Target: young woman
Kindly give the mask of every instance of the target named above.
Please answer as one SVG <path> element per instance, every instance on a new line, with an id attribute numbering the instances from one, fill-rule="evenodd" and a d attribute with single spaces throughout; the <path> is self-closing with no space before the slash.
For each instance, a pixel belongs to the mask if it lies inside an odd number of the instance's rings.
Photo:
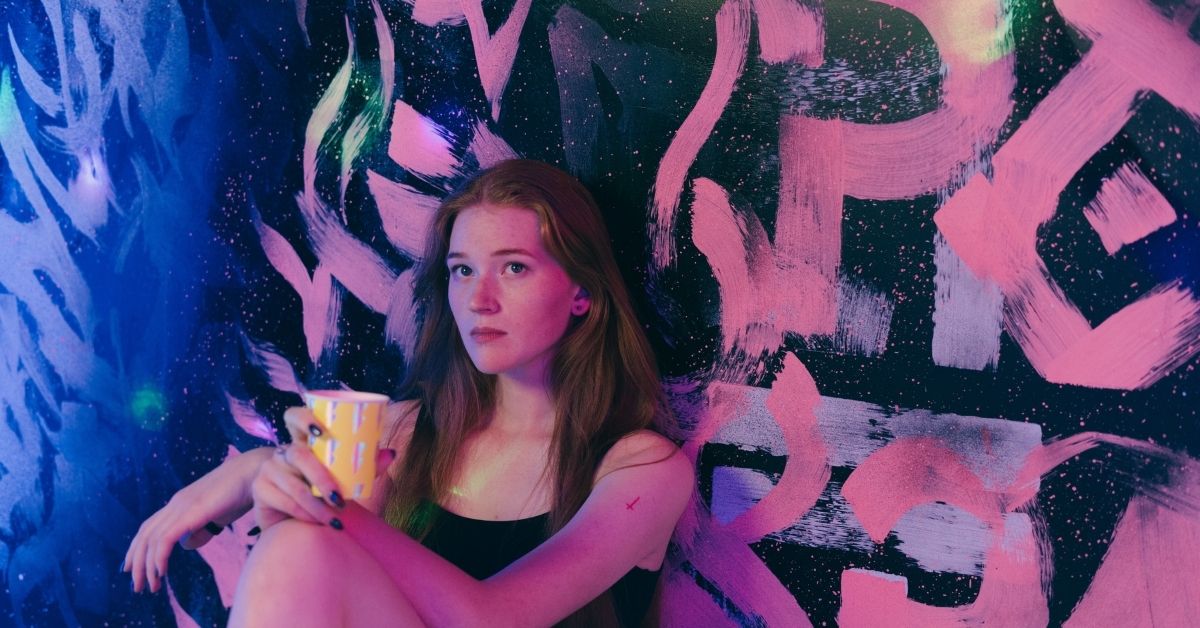
<path id="1" fill-rule="evenodd" d="M 652 427 L 669 419 L 651 351 L 630 305 L 598 207 L 584 187 L 566 173 L 540 162 L 512 159 L 481 172 L 443 203 L 435 218 L 415 286 L 422 326 L 407 378 L 408 400 L 390 407 L 388 435 L 373 499 L 361 504 L 342 501 L 328 472 L 304 446 L 257 450 L 234 458 L 183 490 L 141 527 L 126 556 L 135 589 L 158 590 L 172 545 L 183 536 L 185 548 L 203 544 L 217 523 L 230 521 L 253 507 L 262 533 L 245 566 L 233 605 L 231 625 L 500 625 L 638 625 L 649 607 L 670 536 L 693 488 L 693 471 L 685 457 Z M 285 415 L 294 442 L 306 436 L 313 418 L 302 408 Z M 318 486 L 329 502 L 312 497 L 309 486 Z"/>

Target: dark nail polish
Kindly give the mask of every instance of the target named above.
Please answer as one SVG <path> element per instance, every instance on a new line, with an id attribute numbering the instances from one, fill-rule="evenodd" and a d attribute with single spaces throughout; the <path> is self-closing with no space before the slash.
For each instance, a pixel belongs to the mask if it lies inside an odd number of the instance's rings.
<path id="1" fill-rule="evenodd" d="M 323 433 L 321 429 L 317 424 L 313 423 L 314 424 L 310 424 L 308 428 L 311 435 L 315 437 L 320 437 Z"/>
<path id="2" fill-rule="evenodd" d="M 331 491 L 329 495 L 330 500 L 333 504 L 339 508 L 344 508 L 345 504 L 344 500 L 337 491 Z"/>
<path id="3" fill-rule="evenodd" d="M 249 536 L 256 536 L 260 534 L 261 530 L 259 526 L 255 526 L 249 530 L 247 534 Z"/>
<path id="4" fill-rule="evenodd" d="M 130 585 L 130 589 L 131 593 L 136 593 L 135 586 L 135 585 L 131 578 Z"/>
<path id="5" fill-rule="evenodd" d="M 123 558 L 121 562 L 119 568 L 118 575 L 123 574 L 125 571 L 125 561 Z"/>
<path id="6" fill-rule="evenodd" d="M 337 530 L 343 530 L 343 525 L 339 518 L 333 518 L 330 522 L 330 526 Z"/>

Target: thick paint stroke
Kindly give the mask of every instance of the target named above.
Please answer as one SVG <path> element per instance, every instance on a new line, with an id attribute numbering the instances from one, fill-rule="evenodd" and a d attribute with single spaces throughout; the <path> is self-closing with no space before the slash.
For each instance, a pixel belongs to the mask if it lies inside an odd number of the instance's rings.
<path id="1" fill-rule="evenodd" d="M 727 0 L 718 12 L 715 21 L 717 44 L 713 69 L 697 102 L 672 139 L 660 162 L 652 193 L 651 211 L 655 221 L 649 226 L 654 269 L 663 269 L 673 264 L 675 259 L 674 228 L 676 215 L 689 170 L 732 96 L 735 85 L 745 66 L 749 41 L 750 15 L 744 0 Z"/>
<path id="2" fill-rule="evenodd" d="M 1035 248 L 1037 228 L 1051 218 L 1057 209 L 1057 197 L 1080 167 L 1119 131 L 1132 115 L 1134 101 L 1143 85 L 1115 65 L 1099 42 L 1041 103 L 994 158 L 994 180 L 976 175 L 941 207 L 933 218 L 947 241 L 976 275 L 996 282 L 1006 298 L 1004 325 L 1038 372 L 1050 382 L 1105 388 L 1134 389 L 1147 387 L 1200 352 L 1193 339 L 1200 328 L 1200 301 L 1176 283 L 1160 285 L 1094 329 L 1051 277 Z"/>
<path id="3" fill-rule="evenodd" d="M 934 235 L 935 285 L 931 357 L 936 365 L 975 370 L 993 369 L 998 366 L 1000 355 L 1000 339 L 1003 317 L 1003 294 L 995 282 L 977 277 L 955 252 L 940 233 Z"/>
<path id="4" fill-rule="evenodd" d="M 841 262 L 844 164 L 841 158 L 843 143 L 843 124 L 840 120 L 820 121 L 793 115 L 781 115 L 779 123 L 780 188 L 774 240 L 776 263 L 782 270 L 774 284 L 763 289 L 791 295 L 787 306 L 790 313 L 787 330 L 802 335 L 830 334 L 835 331 L 837 320 L 837 273 Z M 812 269 L 799 272 L 788 272 L 798 268 Z"/>
<path id="5" fill-rule="evenodd" d="M 262 221 L 256 211 L 252 217 L 261 245 L 269 263 L 289 284 L 301 299 L 303 329 L 309 357 L 313 362 L 317 361 L 323 350 L 332 348 L 336 340 L 337 330 L 337 321 L 341 311 L 341 293 L 333 287 L 330 272 L 327 267 L 320 265 L 314 270 L 311 279 L 307 269 L 299 256 L 283 236 Z"/>
<path id="6" fill-rule="evenodd" d="M 762 59 L 769 63 L 797 62 L 810 67 L 820 66 L 824 60 L 824 14 L 818 12 L 796 0 L 753 0 L 759 39 L 759 53 Z"/>
<path id="7" fill-rule="evenodd" d="M 1012 92 L 1015 87 L 1014 58 L 1009 52 L 1012 38 L 999 0 L 973 0 L 951 4 L 918 0 L 883 0 L 886 4 L 913 14 L 927 28 L 943 59 L 942 102 L 936 110 L 905 121 L 885 124 L 844 123 L 844 193 L 857 198 L 882 200 L 912 198 L 935 192 L 960 180 L 964 173 L 977 170 L 1013 108 Z"/>
<path id="8" fill-rule="evenodd" d="M 501 101 L 511 73 L 518 49 L 520 37 L 533 0 L 516 0 L 505 22 L 491 34 L 482 7 L 482 0 L 462 0 L 461 4 L 471 35 L 479 77 L 491 110 L 492 120 L 499 121 Z"/>
<path id="9" fill-rule="evenodd" d="M 272 388 L 284 392 L 290 392 L 301 396 L 305 389 L 299 378 L 293 365 L 271 345 L 266 343 L 258 343 L 244 336 L 242 342 L 246 356 L 267 378 Z"/>
<path id="10" fill-rule="evenodd" d="M 429 27 L 435 27 L 442 24 L 456 26 L 462 24 L 466 19 L 462 5 L 462 0 L 402 0 L 407 4 L 412 5 L 412 17 L 414 21 Z"/>
<path id="11" fill-rule="evenodd" d="M 982 482 L 959 457 L 934 437 L 898 439 L 870 456 L 858 466 L 843 486 L 842 493 L 866 531 L 875 543 L 882 543 L 895 522 L 906 512 L 919 504 L 941 502 L 959 507 L 996 529 L 1002 526 L 1000 515 L 1003 501 L 986 490 Z"/>
<path id="12" fill-rule="evenodd" d="M 1070 628 L 1093 626 L 1185 626 L 1194 624 L 1200 612 L 1200 550 L 1200 514 L 1194 510 L 1175 511 L 1145 497 L 1135 497 L 1128 505 L 1102 563 L 1083 598 L 1079 601 L 1064 626 Z"/>
<path id="13" fill-rule="evenodd" d="M 1138 241 L 1160 228 L 1170 224 L 1176 220 L 1176 211 L 1134 163 L 1126 163 L 1111 176 L 1103 181 L 1099 192 L 1083 211 L 1085 218 L 1100 237 L 1105 250 L 1111 255 L 1116 253 L 1122 246 Z"/>
<path id="14" fill-rule="evenodd" d="M 500 136 L 496 134 L 486 122 L 480 121 L 474 125 L 473 134 L 468 149 L 475 158 L 481 168 L 486 168 L 506 159 L 517 158 L 521 156 Z"/>
<path id="15" fill-rule="evenodd" d="M 1114 72 L 1122 72 L 1134 77 L 1144 87 L 1152 90 L 1189 115 L 1193 120 L 1200 119 L 1200 91 L 1195 88 L 1196 77 L 1200 75 L 1200 46 L 1187 34 L 1191 19 L 1178 22 L 1168 19 L 1151 0 L 1120 0 L 1103 4 L 1103 8 L 1086 0 L 1055 0 L 1055 6 L 1069 24 L 1093 40 L 1093 47 L 1102 49 Z"/>
<path id="16" fill-rule="evenodd" d="M 372 170 L 367 170 L 366 175 L 368 188 L 374 200 L 385 235 L 392 246 L 413 260 L 420 260 L 424 254 L 425 236 L 441 199 L 423 193 L 412 187 L 389 179 Z"/>
<path id="17" fill-rule="evenodd" d="M 907 597 L 907 578 L 861 569 L 850 569 L 843 572 L 841 586 L 842 605 L 837 618 L 839 626 L 852 627 L 885 626 L 914 627 L 959 625 L 1046 626 L 1049 616 L 1045 594 L 1041 591 L 1038 561 L 1040 557 L 1031 526 L 1027 517 L 1020 515 L 1005 519 L 988 553 L 978 596 L 974 603 L 952 607 L 938 607 L 915 602 Z"/>
<path id="18" fill-rule="evenodd" d="M 454 176 L 458 171 L 461 162 L 452 149 L 450 132 L 435 122 L 416 111 L 410 104 L 398 99 L 394 105 L 387 155 L 399 165 L 426 180 L 436 178 Z"/>
<path id="19" fill-rule="evenodd" d="M 224 391 L 225 400 L 230 413 L 237 425 L 246 433 L 268 442 L 277 443 L 278 439 L 275 431 L 268 420 L 257 412 L 251 402 L 236 398 L 227 391 Z"/>
<path id="20" fill-rule="evenodd" d="M 816 409 L 821 399 L 807 367 L 790 353 L 784 360 L 784 366 L 765 401 L 767 409 L 779 427 L 788 455 L 788 461 L 777 485 L 762 499 L 726 525 L 721 525 L 695 496 L 677 527 L 676 534 L 684 556 L 704 578 L 713 583 L 742 612 L 758 616 L 768 625 L 807 625 L 806 615 L 780 581 L 757 557 L 748 545 L 791 524 L 800 514 L 810 509 L 828 481 L 830 470 L 826 462 L 825 445 L 816 426 Z M 685 442 L 682 450 L 696 463 L 701 446 L 735 415 L 730 412 L 741 403 L 735 392 L 718 388 L 712 391 L 709 407 L 692 438 Z"/>

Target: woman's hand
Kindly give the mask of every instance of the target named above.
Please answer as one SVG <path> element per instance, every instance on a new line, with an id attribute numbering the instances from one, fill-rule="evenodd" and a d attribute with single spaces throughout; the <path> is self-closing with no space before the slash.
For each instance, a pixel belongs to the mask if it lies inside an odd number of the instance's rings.
<path id="1" fill-rule="evenodd" d="M 337 490 L 337 484 L 331 472 L 320 462 L 307 445 L 309 434 L 320 435 L 321 427 L 308 408 L 291 408 L 285 414 L 285 421 L 292 438 L 292 445 L 281 446 L 261 467 L 251 486 L 253 508 L 258 526 L 263 530 L 287 518 L 293 518 L 321 525 L 329 525 L 340 529 L 341 525 L 337 512 L 346 504 Z M 382 473 L 396 456 L 394 450 L 384 449 L 377 453 L 377 474 Z M 325 496 L 324 500 L 313 495 L 310 487 L 315 487 Z"/>
<path id="2" fill-rule="evenodd" d="M 130 573 L 133 590 L 139 593 L 144 587 L 152 591 L 159 591 L 162 576 L 166 573 L 169 556 L 177 541 L 186 549 L 194 549 L 206 544 L 214 534 L 205 528 L 211 525 L 224 526 L 240 517 L 251 508 L 250 483 L 263 461 L 270 457 L 271 447 L 251 450 L 229 459 L 204 476 L 177 492 L 164 507 L 155 513 L 144 522 L 131 542 L 124 559 L 122 570 Z"/>

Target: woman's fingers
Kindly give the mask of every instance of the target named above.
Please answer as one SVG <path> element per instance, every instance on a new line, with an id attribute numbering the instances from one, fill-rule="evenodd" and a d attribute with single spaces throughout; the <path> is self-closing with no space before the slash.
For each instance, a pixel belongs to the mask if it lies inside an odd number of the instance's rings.
<path id="1" fill-rule="evenodd" d="M 338 503 L 342 496 L 332 497 L 338 490 L 338 484 L 329 469 L 317 459 L 316 455 L 306 446 L 292 445 L 285 450 L 284 461 L 297 469 L 310 486 L 316 487 L 332 506 L 341 507 L 344 503 Z"/>
<path id="2" fill-rule="evenodd" d="M 265 464 L 259 478 L 255 479 L 254 490 L 255 508 L 279 511 L 285 515 L 319 524 L 326 524 L 337 515 L 325 502 L 312 495 L 308 484 L 297 472 L 296 468 L 281 459 Z M 265 530 L 264 522 L 260 520 L 258 525 Z M 292 457 L 295 452 L 288 452 L 288 458 Z M 273 520 L 267 524 L 274 524 Z"/>
<path id="3" fill-rule="evenodd" d="M 322 428 L 320 423 L 308 407 L 293 407 L 285 411 L 284 416 L 285 422 L 293 443 L 307 445 L 309 436 L 321 436 Z"/>

